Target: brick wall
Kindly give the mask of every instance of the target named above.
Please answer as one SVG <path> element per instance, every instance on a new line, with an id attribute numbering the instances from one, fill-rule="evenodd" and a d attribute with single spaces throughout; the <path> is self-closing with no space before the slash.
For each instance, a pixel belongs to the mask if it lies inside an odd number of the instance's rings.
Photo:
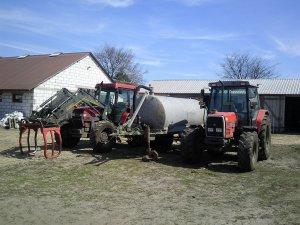
<path id="1" fill-rule="evenodd" d="M 14 92 L 3 92 L 1 93 L 2 97 L 2 101 L 0 103 L 0 120 L 6 114 L 13 113 L 11 112 L 17 111 L 22 112 L 25 116 L 29 116 L 30 115 L 33 108 L 33 92 L 31 91 L 24 92 L 16 91 Z M 22 95 L 22 102 L 13 102 L 13 94 L 18 94 Z"/>
<path id="2" fill-rule="evenodd" d="M 34 90 L 34 100 L 33 109 L 35 109 L 42 103 L 62 88 L 66 88 L 71 91 L 75 91 L 79 88 L 83 88 L 94 89 L 95 85 L 103 81 L 105 83 L 111 83 L 99 66 L 95 62 L 89 55 L 83 59 L 77 62 L 68 68 L 62 71 L 58 74 L 48 80 L 36 88 Z"/>

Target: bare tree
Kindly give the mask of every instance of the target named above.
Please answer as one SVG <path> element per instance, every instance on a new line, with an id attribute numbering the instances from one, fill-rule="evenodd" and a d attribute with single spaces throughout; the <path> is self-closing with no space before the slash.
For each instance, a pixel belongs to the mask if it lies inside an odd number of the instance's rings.
<path id="1" fill-rule="evenodd" d="M 135 62 L 135 56 L 132 50 L 125 49 L 121 48 L 117 48 L 113 46 L 105 45 L 103 48 L 93 53 L 107 73 L 112 79 L 122 81 L 129 82 L 137 84 L 143 83 L 143 76 L 147 71 L 143 70 L 139 64 Z"/>
<path id="2" fill-rule="evenodd" d="M 251 56 L 247 53 L 234 53 L 230 55 L 227 55 L 224 61 L 225 62 L 221 64 L 222 70 L 223 70 L 221 75 L 219 75 L 223 78 L 232 79 L 255 79 L 274 78 L 278 77 L 275 70 L 276 65 L 270 65 L 267 61 L 260 57 L 253 57 Z"/>

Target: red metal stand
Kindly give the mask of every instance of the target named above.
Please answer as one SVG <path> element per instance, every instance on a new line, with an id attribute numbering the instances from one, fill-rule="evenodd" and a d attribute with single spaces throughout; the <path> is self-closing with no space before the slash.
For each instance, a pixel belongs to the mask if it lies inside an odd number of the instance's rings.
<path id="1" fill-rule="evenodd" d="M 49 158 L 47 153 L 48 149 L 48 144 L 46 138 L 49 131 L 51 135 L 51 137 L 52 149 L 50 158 L 53 159 L 57 157 L 61 154 L 62 144 L 62 140 L 59 126 L 48 126 L 44 127 L 41 121 L 29 122 L 25 120 L 21 120 L 19 128 L 20 132 L 19 137 L 19 142 L 20 150 L 23 155 L 35 155 L 35 154 L 37 150 L 37 134 L 39 129 L 40 129 L 43 136 L 44 146 L 44 156 L 46 159 Z M 22 135 L 27 131 L 28 131 L 27 140 L 28 150 L 27 152 L 23 151 L 22 140 Z M 34 151 L 31 151 L 30 146 L 30 132 L 32 129 L 35 133 L 34 138 L 35 146 Z M 58 144 L 58 149 L 59 150 L 55 151 L 54 146 L 54 135 L 56 135 L 58 141 L 57 146 Z"/>

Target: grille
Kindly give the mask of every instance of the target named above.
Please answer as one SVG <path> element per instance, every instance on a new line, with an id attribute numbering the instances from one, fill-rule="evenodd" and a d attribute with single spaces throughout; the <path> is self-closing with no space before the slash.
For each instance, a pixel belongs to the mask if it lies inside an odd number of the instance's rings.
<path id="1" fill-rule="evenodd" d="M 207 117 L 207 124 L 206 128 L 207 136 L 216 137 L 224 137 L 224 118 L 222 117 Z"/>

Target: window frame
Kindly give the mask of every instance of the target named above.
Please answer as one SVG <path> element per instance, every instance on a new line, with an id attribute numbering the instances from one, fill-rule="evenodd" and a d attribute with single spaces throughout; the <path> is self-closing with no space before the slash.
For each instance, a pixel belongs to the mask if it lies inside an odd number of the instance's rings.
<path id="1" fill-rule="evenodd" d="M 15 103 L 23 103 L 23 93 L 12 93 L 12 102 Z"/>

